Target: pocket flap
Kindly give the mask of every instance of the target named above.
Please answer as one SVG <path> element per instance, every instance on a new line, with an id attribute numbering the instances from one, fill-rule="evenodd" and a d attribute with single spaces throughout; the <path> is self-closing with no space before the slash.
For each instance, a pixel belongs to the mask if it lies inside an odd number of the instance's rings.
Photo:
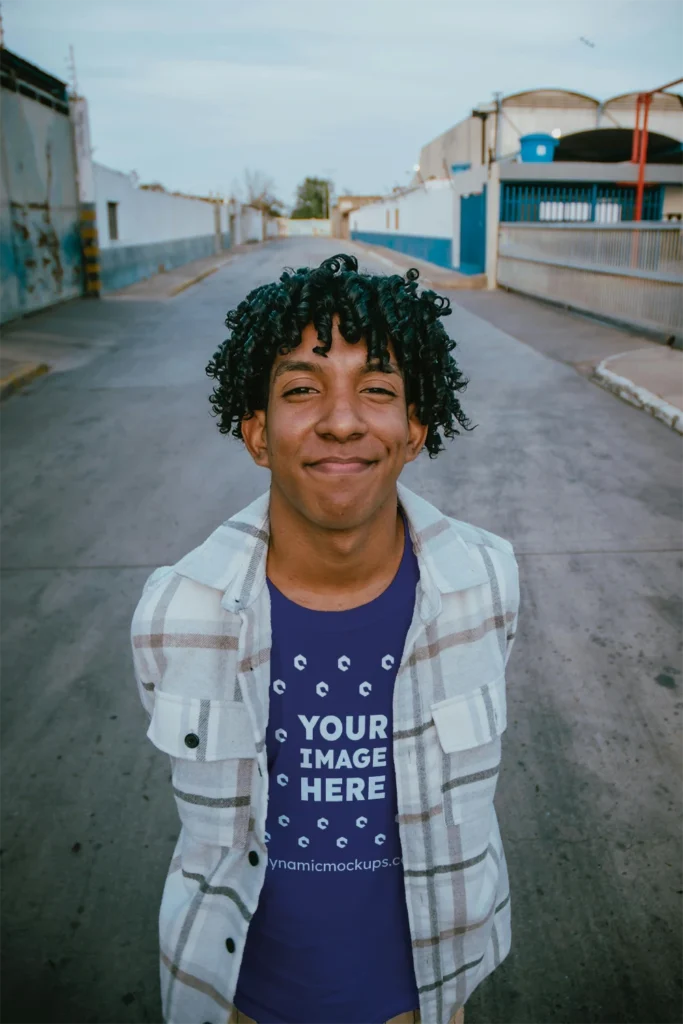
<path id="1" fill-rule="evenodd" d="M 507 724 L 506 711 L 505 676 L 501 674 L 499 678 L 468 693 L 444 700 L 432 705 L 431 709 L 439 740 L 445 753 L 453 753 L 483 745 L 497 738 L 505 729 Z"/>
<path id="2" fill-rule="evenodd" d="M 197 761 L 215 761 L 230 758 L 256 758 L 256 748 L 251 724 L 246 707 L 243 703 L 176 695 L 157 690 L 155 696 L 155 702 L 147 736 L 156 747 L 174 757 Z"/>

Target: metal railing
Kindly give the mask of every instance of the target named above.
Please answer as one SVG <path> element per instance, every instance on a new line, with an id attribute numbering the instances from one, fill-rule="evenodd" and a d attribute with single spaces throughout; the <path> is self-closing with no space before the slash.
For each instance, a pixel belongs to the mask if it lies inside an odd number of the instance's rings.
<path id="1" fill-rule="evenodd" d="M 604 183 L 596 184 L 587 183 L 579 184 L 555 182 L 548 184 L 528 182 L 524 183 L 503 183 L 501 190 L 501 222 L 578 222 L 617 223 L 634 220 L 636 201 L 636 186 Z M 659 221 L 662 215 L 663 189 L 660 184 L 647 187 L 644 194 L 643 220 Z"/>
<path id="2" fill-rule="evenodd" d="M 624 224 L 574 224 L 504 223 L 500 224 L 497 280 L 499 285 L 599 316 L 676 336 L 683 336 L 683 230 L 676 224 L 641 223 Z"/>

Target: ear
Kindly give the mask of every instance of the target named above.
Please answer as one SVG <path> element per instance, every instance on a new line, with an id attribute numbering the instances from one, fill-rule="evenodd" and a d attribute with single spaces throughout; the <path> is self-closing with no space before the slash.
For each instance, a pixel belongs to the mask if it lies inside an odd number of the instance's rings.
<path id="1" fill-rule="evenodd" d="M 241 425 L 242 434 L 245 445 L 255 463 L 264 468 L 270 468 L 268 454 L 266 428 L 266 410 L 257 410 L 248 418 L 243 419 Z"/>
<path id="2" fill-rule="evenodd" d="M 411 462 L 417 457 L 424 446 L 429 428 L 418 420 L 415 404 L 411 404 L 408 408 L 408 439 L 406 449 L 406 462 Z"/>

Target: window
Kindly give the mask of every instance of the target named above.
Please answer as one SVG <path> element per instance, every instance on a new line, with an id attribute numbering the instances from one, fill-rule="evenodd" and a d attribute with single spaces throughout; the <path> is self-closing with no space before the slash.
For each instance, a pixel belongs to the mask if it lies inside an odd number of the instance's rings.
<path id="1" fill-rule="evenodd" d="M 118 203 L 114 202 L 108 202 L 107 205 L 108 218 L 109 240 L 118 240 L 119 236 L 118 227 L 118 217 L 117 213 Z"/>
<path id="2" fill-rule="evenodd" d="M 395 211 L 395 229 L 398 230 L 399 228 L 399 212 L 398 207 Z"/>
<path id="3" fill-rule="evenodd" d="M 386 215 L 386 230 L 390 229 L 390 212 L 387 208 Z"/>

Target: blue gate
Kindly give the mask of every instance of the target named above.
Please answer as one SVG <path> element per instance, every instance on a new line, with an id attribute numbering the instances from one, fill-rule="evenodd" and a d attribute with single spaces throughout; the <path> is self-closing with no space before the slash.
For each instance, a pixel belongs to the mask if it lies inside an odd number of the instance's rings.
<path id="1" fill-rule="evenodd" d="M 481 194 L 460 197 L 460 254 L 459 271 L 466 274 L 484 273 L 486 264 L 486 185 Z"/>

